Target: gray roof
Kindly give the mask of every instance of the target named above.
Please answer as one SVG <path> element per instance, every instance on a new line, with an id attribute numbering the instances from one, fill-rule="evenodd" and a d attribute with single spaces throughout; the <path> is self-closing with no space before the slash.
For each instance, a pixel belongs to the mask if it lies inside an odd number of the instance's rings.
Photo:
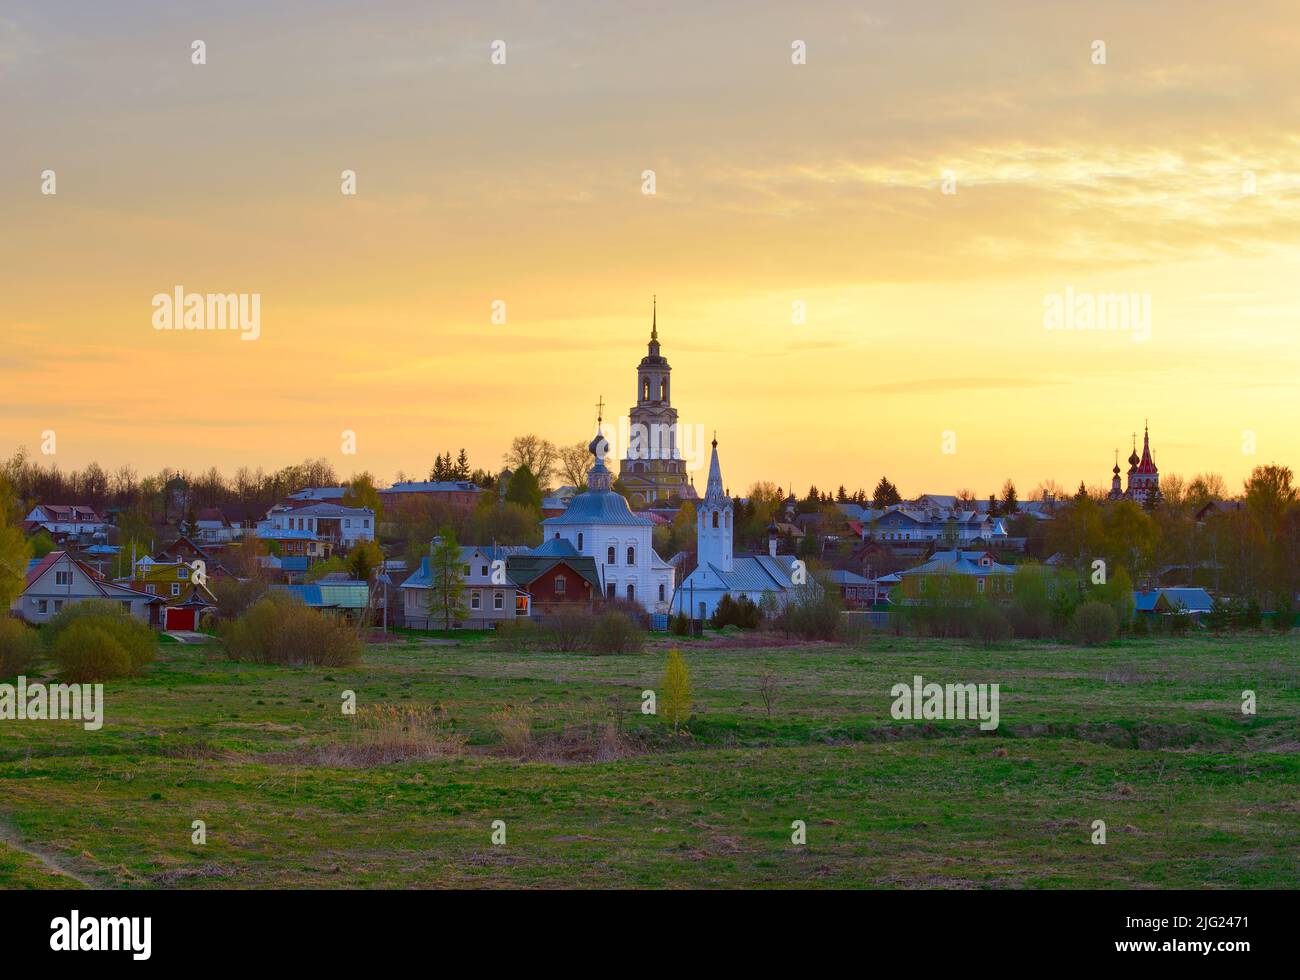
<path id="1" fill-rule="evenodd" d="M 1012 574 L 1015 570 L 1014 566 L 993 562 L 988 566 L 980 566 L 977 561 L 984 556 L 985 552 L 978 550 L 959 550 L 936 552 L 931 559 L 921 565 L 901 572 L 900 575 L 927 574 L 955 574 L 980 576 L 994 574 Z"/>
<path id="2" fill-rule="evenodd" d="M 638 526 L 653 525 L 652 521 L 633 513 L 624 497 L 613 491 L 590 490 L 575 497 L 563 514 L 542 520 L 543 527 L 583 524 L 597 524 Z"/>

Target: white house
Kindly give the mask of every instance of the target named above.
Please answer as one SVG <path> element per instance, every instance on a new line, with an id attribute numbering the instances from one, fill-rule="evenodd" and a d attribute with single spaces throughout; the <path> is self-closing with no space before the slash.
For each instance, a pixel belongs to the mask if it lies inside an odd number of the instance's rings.
<path id="1" fill-rule="evenodd" d="M 99 599 L 118 602 L 134 616 L 147 624 L 158 618 L 151 614 L 151 607 L 165 603 L 163 597 L 149 594 L 106 580 L 86 564 L 61 551 L 52 551 L 28 572 L 25 589 L 12 605 L 11 609 L 28 622 L 35 624 L 44 623 L 70 605 L 88 599 Z"/>
<path id="2" fill-rule="evenodd" d="M 793 556 L 776 555 L 776 529 L 770 529 L 768 555 L 735 557 L 733 553 L 734 530 L 732 501 L 726 496 L 721 478 L 716 439 L 714 439 L 706 493 L 699 506 L 697 520 L 697 566 L 676 590 L 672 605 L 673 613 L 685 613 L 695 619 L 707 619 L 714 613 L 724 594 L 736 599 L 743 595 L 758 605 L 766 594 L 772 595 L 780 605 L 784 603 L 798 580 L 806 575 L 802 562 Z"/>
<path id="3" fill-rule="evenodd" d="M 262 537 L 274 536 L 266 532 L 293 531 L 307 531 L 319 539 L 347 549 L 360 540 L 373 540 L 375 536 L 374 512 L 368 508 L 347 507 L 332 503 L 314 503 L 291 509 L 278 505 L 269 512 L 266 519 L 258 524 L 258 534 Z"/>
<path id="4" fill-rule="evenodd" d="M 107 531 L 107 522 L 92 508 L 79 505 L 65 505 L 39 504 L 25 518 L 25 530 L 29 533 L 43 528 L 52 534 L 87 535 L 105 535 Z"/>
<path id="5" fill-rule="evenodd" d="M 612 490 L 613 476 L 603 463 L 610 444 L 599 431 L 589 446 L 594 461 L 588 475 L 588 490 L 573 497 L 562 514 L 542 520 L 544 542 L 534 554 L 543 554 L 549 541 L 567 541 L 580 555 L 595 558 L 605 596 L 638 602 L 650 613 L 668 613 L 672 597 L 675 570 L 654 551 L 652 543 L 653 521 L 632 512 L 625 498 Z"/>

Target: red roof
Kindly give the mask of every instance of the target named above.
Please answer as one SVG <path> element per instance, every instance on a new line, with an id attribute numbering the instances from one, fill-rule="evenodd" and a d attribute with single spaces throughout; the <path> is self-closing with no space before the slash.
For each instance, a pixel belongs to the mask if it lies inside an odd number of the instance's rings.
<path id="1" fill-rule="evenodd" d="M 1154 474 L 1158 472 L 1151 455 L 1149 445 L 1149 433 L 1144 430 L 1144 448 L 1142 456 L 1136 470 L 1137 473 L 1148 474 Z"/>

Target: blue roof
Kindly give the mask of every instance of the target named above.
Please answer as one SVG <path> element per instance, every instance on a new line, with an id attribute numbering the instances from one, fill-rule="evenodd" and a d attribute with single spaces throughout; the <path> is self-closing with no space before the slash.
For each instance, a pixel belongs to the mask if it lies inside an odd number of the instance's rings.
<path id="1" fill-rule="evenodd" d="M 993 562 L 987 566 L 982 566 L 977 562 L 986 553 L 979 550 L 937 551 L 930 560 L 919 566 L 900 572 L 901 575 L 924 574 L 954 574 L 969 575 L 1012 574 L 1015 570 L 1014 566 Z"/>
<path id="2" fill-rule="evenodd" d="M 595 524 L 640 526 L 653 525 L 653 521 L 634 514 L 623 496 L 611 490 L 590 490 L 574 497 L 563 514 L 542 521 L 543 527 L 582 524 Z"/>
<path id="3" fill-rule="evenodd" d="M 527 553 L 534 556 L 574 557 L 580 554 L 571 542 L 562 538 L 552 538 L 547 540 L 541 545 Z"/>
<path id="4" fill-rule="evenodd" d="M 1157 589 L 1145 592 L 1139 591 L 1134 592 L 1136 612 L 1152 612 L 1163 595 L 1169 607 L 1190 612 L 1209 612 L 1213 606 L 1213 599 L 1205 589 L 1180 587 Z"/>
<path id="5" fill-rule="evenodd" d="M 368 604 L 368 584 L 361 581 L 345 581 L 343 582 L 324 582 L 299 585 L 271 585 L 271 589 L 286 592 L 301 600 L 310 607 L 319 608 L 339 608 L 362 609 Z"/>

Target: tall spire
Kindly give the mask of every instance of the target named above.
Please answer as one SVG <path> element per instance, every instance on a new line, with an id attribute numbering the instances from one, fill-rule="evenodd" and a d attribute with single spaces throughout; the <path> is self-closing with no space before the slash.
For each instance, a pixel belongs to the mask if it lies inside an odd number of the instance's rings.
<path id="1" fill-rule="evenodd" d="M 651 339 L 652 341 L 657 340 L 657 295 L 652 295 L 652 332 Z"/>

